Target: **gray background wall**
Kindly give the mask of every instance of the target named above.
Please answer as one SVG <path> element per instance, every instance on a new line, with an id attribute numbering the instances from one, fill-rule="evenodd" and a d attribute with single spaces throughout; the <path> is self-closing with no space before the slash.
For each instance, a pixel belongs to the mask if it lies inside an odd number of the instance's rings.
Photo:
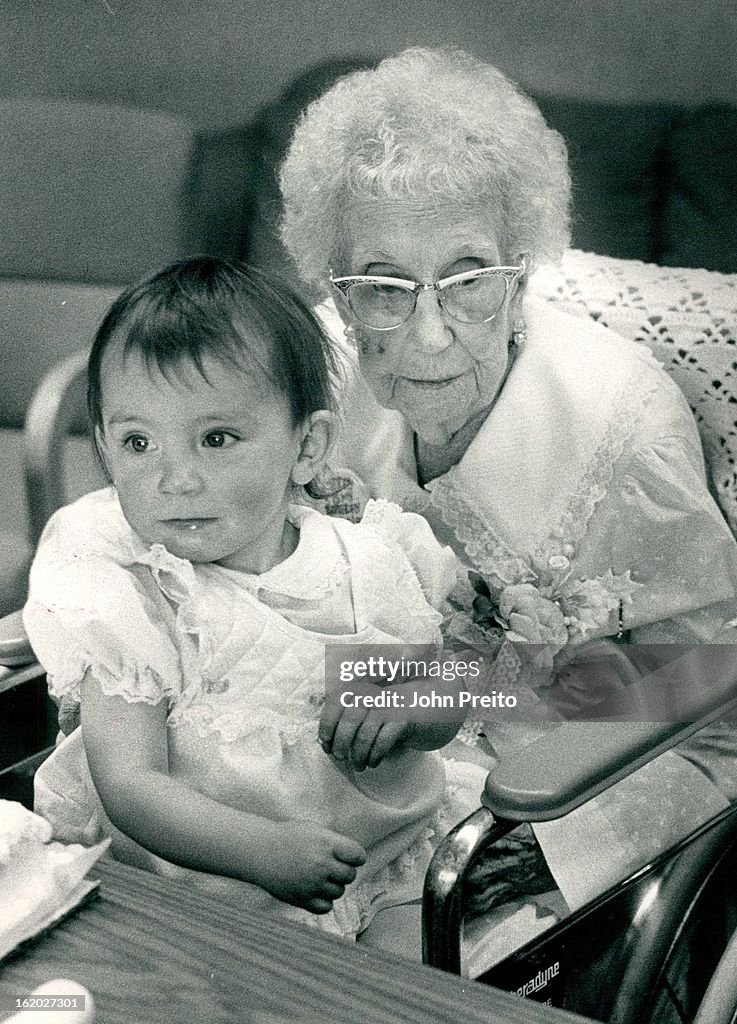
<path id="1" fill-rule="evenodd" d="M 412 44 L 457 43 L 490 59 L 531 91 L 618 101 L 659 100 L 695 104 L 715 98 L 737 103 L 737 0 L 293 0 L 271 3 L 261 0 L 0 0 L 0 96 L 58 96 L 176 111 L 202 126 L 221 127 L 245 121 L 263 102 L 273 99 L 289 79 L 315 62 L 333 55 L 382 55 Z"/>

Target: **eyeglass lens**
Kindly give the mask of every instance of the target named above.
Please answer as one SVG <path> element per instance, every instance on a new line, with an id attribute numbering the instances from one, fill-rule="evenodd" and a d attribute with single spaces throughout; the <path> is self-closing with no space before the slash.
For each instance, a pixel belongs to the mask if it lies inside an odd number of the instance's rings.
<path id="1" fill-rule="evenodd" d="M 490 319 L 498 313 L 504 303 L 507 287 L 505 278 L 500 274 L 488 274 L 452 284 L 436 291 L 441 305 L 450 316 L 462 323 L 479 323 Z M 413 314 L 416 303 L 416 294 L 406 288 L 368 282 L 359 282 L 352 285 L 349 292 L 349 301 L 355 315 L 368 326 L 385 329 L 401 325 Z"/>

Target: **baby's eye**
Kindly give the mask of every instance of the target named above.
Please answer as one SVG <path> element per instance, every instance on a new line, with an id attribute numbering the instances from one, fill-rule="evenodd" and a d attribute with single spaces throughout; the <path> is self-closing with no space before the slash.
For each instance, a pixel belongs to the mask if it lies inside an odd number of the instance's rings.
<path id="1" fill-rule="evenodd" d="M 238 440 L 236 436 L 226 431 L 212 431 L 205 436 L 204 441 L 205 446 L 212 448 L 228 448 Z"/>
<path id="2" fill-rule="evenodd" d="M 151 446 L 150 440 L 144 436 L 135 434 L 127 437 L 123 446 L 136 453 L 145 453 Z"/>

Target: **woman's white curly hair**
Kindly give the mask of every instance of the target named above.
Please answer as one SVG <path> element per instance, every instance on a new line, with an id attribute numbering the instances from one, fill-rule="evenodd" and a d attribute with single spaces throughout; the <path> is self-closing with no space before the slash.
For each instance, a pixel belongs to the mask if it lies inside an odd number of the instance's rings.
<path id="1" fill-rule="evenodd" d="M 342 252 L 341 229 L 352 200 L 381 199 L 423 201 L 435 199 L 474 208 L 487 206 L 501 232 L 500 242 L 505 260 L 527 252 L 532 264 L 557 261 L 569 242 L 570 181 L 565 145 L 559 134 L 547 126 L 536 105 L 496 68 L 461 50 L 412 48 L 381 62 L 376 68 L 348 74 L 308 107 L 297 127 L 279 175 L 284 205 L 281 235 L 304 280 L 325 287 L 330 267 Z"/>

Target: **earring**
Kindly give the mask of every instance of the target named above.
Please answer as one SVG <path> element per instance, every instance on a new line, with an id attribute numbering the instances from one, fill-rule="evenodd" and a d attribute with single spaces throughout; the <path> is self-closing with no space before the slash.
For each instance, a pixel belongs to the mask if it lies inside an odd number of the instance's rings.
<path id="1" fill-rule="evenodd" d="M 514 323 L 511 341 L 516 347 L 521 347 L 527 341 L 527 326 L 523 319 Z"/>

